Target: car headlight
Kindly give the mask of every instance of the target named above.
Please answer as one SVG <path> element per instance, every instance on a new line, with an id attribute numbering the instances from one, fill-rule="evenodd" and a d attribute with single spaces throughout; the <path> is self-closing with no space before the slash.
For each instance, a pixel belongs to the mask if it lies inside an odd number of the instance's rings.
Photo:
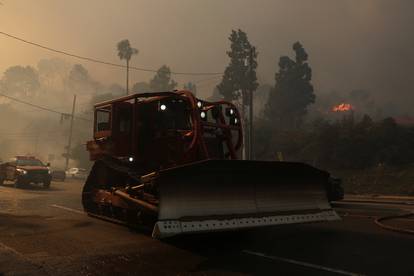
<path id="1" fill-rule="evenodd" d="M 18 173 L 19 172 L 21 174 L 26 175 L 27 173 L 27 171 L 23 169 L 16 169 Z"/>

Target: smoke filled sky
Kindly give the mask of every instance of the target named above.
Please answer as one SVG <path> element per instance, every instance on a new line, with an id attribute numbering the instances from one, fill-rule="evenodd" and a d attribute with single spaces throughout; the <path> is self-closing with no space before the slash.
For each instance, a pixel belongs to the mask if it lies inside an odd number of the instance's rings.
<path id="1" fill-rule="evenodd" d="M 241 28 L 246 31 L 252 44 L 257 46 L 259 53 L 259 82 L 272 84 L 280 55 L 292 54 L 291 45 L 296 41 L 301 41 L 310 56 L 310 63 L 313 69 L 315 90 L 320 93 L 332 90 L 347 91 L 354 89 L 367 89 L 382 99 L 391 99 L 397 96 L 404 97 L 414 91 L 414 15 L 414 0 L 350 0 L 346 1 L 318 0 L 127 0 L 118 1 L 86 0 L 1 0 L 0 11 L 0 30 L 41 44 L 79 54 L 119 63 L 116 53 L 116 43 L 122 39 L 128 38 L 133 46 L 139 49 L 139 55 L 132 58 L 131 65 L 156 69 L 166 63 L 174 71 L 197 72 L 222 72 L 228 62 L 226 51 L 229 46 L 228 37 L 231 29 Z M 0 74 L 9 66 L 19 64 L 35 64 L 41 59 L 59 55 L 0 36 Z M 117 82 L 124 85 L 124 75 L 122 70 L 63 57 L 67 61 L 84 64 L 93 77 L 105 83 Z M 153 73 L 132 72 L 132 83 L 149 80 Z M 204 95 L 210 94 L 217 80 L 200 82 L 200 89 Z M 174 76 L 180 83 L 212 78 L 208 76 Z"/>

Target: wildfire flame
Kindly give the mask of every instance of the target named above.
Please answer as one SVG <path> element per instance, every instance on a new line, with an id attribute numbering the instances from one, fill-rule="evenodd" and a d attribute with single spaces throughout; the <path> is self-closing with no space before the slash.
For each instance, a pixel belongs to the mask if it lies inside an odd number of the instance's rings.
<path id="1" fill-rule="evenodd" d="M 348 103 L 342 103 L 338 105 L 337 105 L 333 107 L 332 106 L 332 111 L 335 112 L 344 112 L 349 111 L 354 109 L 352 105 Z"/>

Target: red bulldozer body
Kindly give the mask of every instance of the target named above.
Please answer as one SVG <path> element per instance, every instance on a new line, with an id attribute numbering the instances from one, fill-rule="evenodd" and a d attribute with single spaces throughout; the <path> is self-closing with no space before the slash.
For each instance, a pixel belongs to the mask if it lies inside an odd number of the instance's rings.
<path id="1" fill-rule="evenodd" d="M 84 187 L 82 201 L 85 209 L 90 215 L 130 225 L 142 224 L 154 226 L 153 236 L 159 238 L 185 233 L 218 231 L 283 224 L 335 220 L 339 218 L 328 202 L 341 197 L 340 188 L 331 179 L 328 173 L 301 163 L 254 161 L 239 160 L 243 140 L 240 115 L 233 103 L 223 102 L 211 103 L 197 99 L 188 91 L 135 94 L 95 105 L 94 140 L 88 142 L 87 147 L 94 165 Z"/>

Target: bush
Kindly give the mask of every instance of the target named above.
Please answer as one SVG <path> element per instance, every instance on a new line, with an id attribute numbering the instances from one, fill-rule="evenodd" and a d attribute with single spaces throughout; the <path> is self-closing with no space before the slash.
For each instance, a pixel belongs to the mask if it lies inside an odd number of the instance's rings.
<path id="1" fill-rule="evenodd" d="M 283 131 L 276 131 L 269 122 L 258 122 L 256 133 L 256 159 L 274 160 L 277 152 L 282 152 L 286 160 L 293 161 L 302 161 L 326 168 L 357 169 L 366 168 L 381 164 L 397 166 L 414 163 L 414 129 L 397 125 L 391 117 L 374 123 L 370 117 L 365 116 L 357 123 L 352 115 L 335 122 L 331 122 L 324 120 L 315 121 L 311 126 L 299 130 Z"/>

